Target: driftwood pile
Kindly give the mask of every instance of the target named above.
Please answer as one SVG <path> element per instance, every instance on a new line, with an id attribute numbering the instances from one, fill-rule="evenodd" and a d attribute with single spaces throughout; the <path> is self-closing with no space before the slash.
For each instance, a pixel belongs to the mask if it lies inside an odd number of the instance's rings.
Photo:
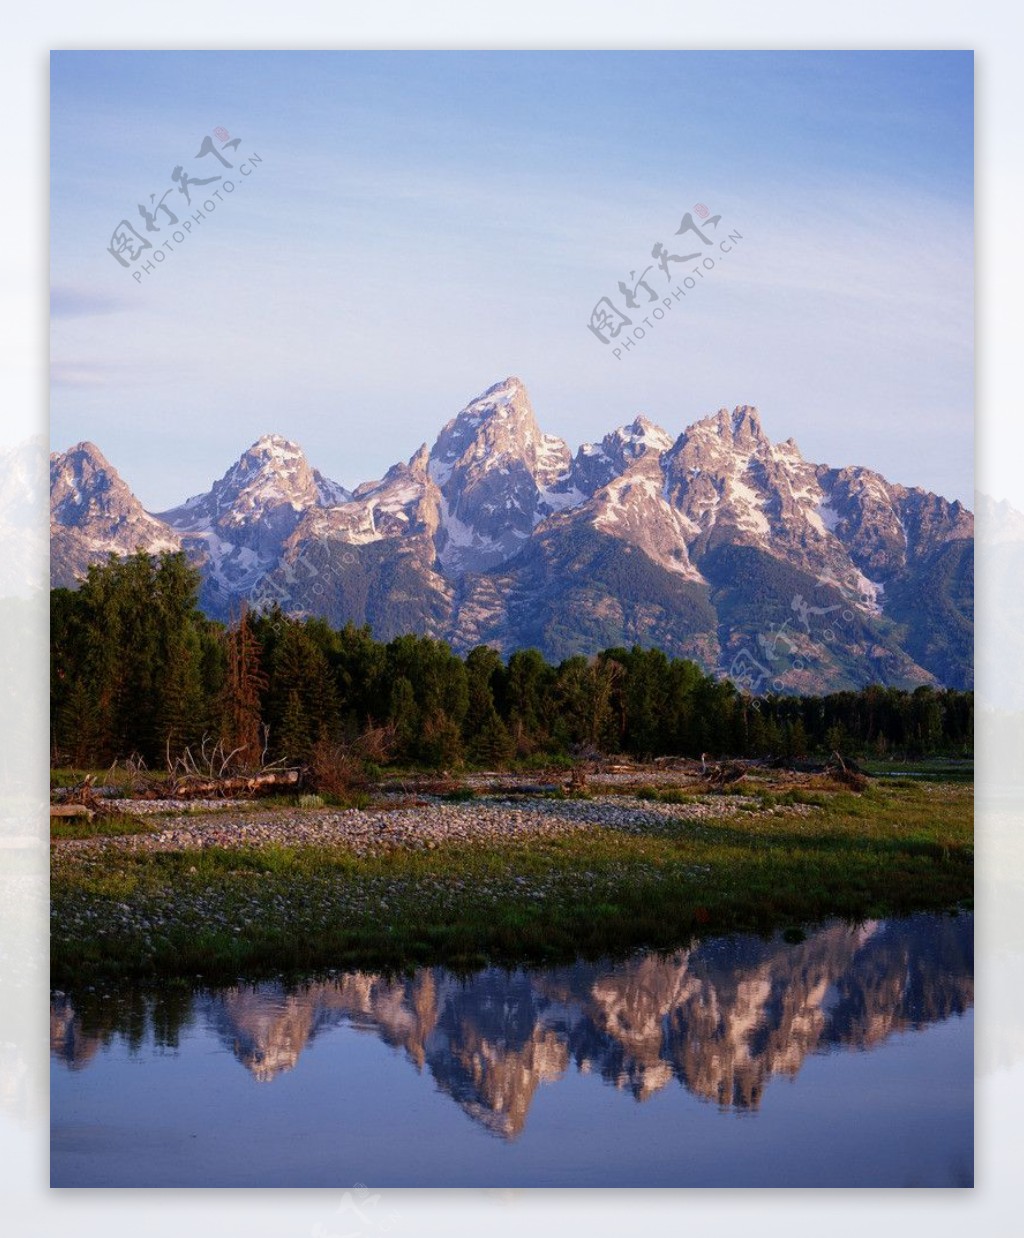
<path id="1" fill-rule="evenodd" d="M 282 789 L 293 792 L 301 786 L 303 772 L 299 767 L 239 775 L 211 776 L 199 774 L 185 774 L 167 779 L 133 777 L 124 787 L 114 785 L 95 787 L 95 775 L 89 775 L 72 788 L 54 793 L 57 801 L 51 805 L 50 816 L 69 818 L 123 814 L 123 809 L 110 802 L 117 799 L 154 800 L 179 800 L 254 797 Z"/>
<path id="2" fill-rule="evenodd" d="M 776 773 L 793 778 L 794 785 L 802 783 L 801 775 L 827 778 L 860 793 L 866 788 L 870 774 L 855 761 L 834 751 L 827 760 L 777 757 L 734 759 L 711 759 L 706 752 L 699 760 L 685 757 L 667 756 L 654 758 L 648 765 L 662 772 L 681 774 L 712 790 L 720 790 L 747 777 L 757 778 L 760 773 Z M 641 779 L 645 766 L 619 766 L 604 764 L 599 767 L 603 773 L 634 773 Z"/>
<path id="3" fill-rule="evenodd" d="M 91 819 L 96 816 L 111 816 L 115 811 L 94 789 L 94 775 L 87 775 L 83 781 L 76 786 L 61 794 L 61 802 L 50 805 L 50 818 L 82 818 Z"/>

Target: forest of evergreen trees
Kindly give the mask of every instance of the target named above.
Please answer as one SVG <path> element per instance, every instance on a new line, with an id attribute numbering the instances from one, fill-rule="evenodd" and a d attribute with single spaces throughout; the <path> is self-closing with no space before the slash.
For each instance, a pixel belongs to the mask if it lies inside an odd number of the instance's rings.
<path id="1" fill-rule="evenodd" d="M 51 593 L 51 716 L 54 765 L 103 769 L 119 758 L 141 757 L 151 769 L 161 768 L 204 741 L 221 742 L 236 768 L 255 768 L 267 762 L 312 763 L 327 749 L 369 765 L 487 766 L 597 751 L 643 758 L 667 755 L 799 756 L 835 750 L 872 756 L 970 752 L 973 741 L 973 693 L 922 687 L 912 692 L 875 686 L 818 697 L 771 696 L 755 701 L 686 660 L 670 659 L 657 649 L 618 648 L 549 665 L 535 649 L 520 650 L 506 659 L 487 646 L 459 657 L 442 641 L 412 634 L 379 644 L 366 628 L 333 629 L 321 620 L 242 611 L 229 627 L 206 618 L 197 606 L 199 575 L 181 553 L 154 558 L 143 552 L 91 568 L 80 588 Z"/>

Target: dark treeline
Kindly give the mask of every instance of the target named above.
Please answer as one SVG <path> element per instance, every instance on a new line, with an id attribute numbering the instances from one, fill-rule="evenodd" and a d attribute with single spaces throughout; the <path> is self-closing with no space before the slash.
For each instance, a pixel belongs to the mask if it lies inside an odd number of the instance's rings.
<path id="1" fill-rule="evenodd" d="M 154 768 L 206 743 L 220 742 L 238 769 L 270 762 L 313 763 L 326 749 L 381 766 L 390 762 L 444 768 L 462 764 L 491 765 L 592 751 L 645 758 L 666 755 L 800 756 L 837 749 L 845 753 L 919 755 L 970 751 L 973 741 L 973 694 L 921 687 L 912 692 L 875 686 L 818 697 L 771 696 L 756 701 L 690 663 L 651 649 L 608 649 L 593 657 L 574 656 L 553 667 L 535 650 L 516 651 L 507 661 L 484 645 L 460 658 L 442 641 L 412 634 L 381 644 L 364 628 L 333 629 L 323 620 L 290 618 L 279 611 L 241 613 L 229 627 L 206 618 L 197 606 L 198 574 L 180 553 L 154 558 L 142 553 L 92 568 L 77 592 L 59 588 L 51 593 L 51 720 L 54 763 L 95 768 L 135 755 Z"/>

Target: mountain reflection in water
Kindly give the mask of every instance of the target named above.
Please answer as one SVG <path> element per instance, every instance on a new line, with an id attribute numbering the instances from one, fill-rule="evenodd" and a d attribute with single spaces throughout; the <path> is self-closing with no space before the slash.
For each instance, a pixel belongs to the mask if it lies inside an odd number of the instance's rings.
<path id="1" fill-rule="evenodd" d="M 690 1092 L 725 1109 L 754 1110 L 773 1075 L 796 1076 L 808 1055 L 844 1048 L 869 1049 L 896 1032 L 924 1027 L 968 1010 L 973 1002 L 973 916 L 922 916 L 852 926 L 836 922 L 817 929 L 797 944 L 740 935 L 706 940 L 669 955 L 640 955 L 620 963 L 585 963 L 536 971 L 488 969 L 462 979 L 441 968 L 424 968 L 402 979 L 355 971 L 293 986 L 269 983 L 198 992 L 83 996 L 81 1003 L 57 993 L 51 1003 L 51 1052 L 74 1070 L 82 1070 L 115 1035 L 140 1050 L 149 1037 L 158 1049 L 175 1050 L 181 1030 L 199 1025 L 212 1031 L 259 1083 L 269 1083 L 293 1068 L 315 1038 L 341 1023 L 372 1032 L 405 1055 L 474 1120 L 496 1135 L 513 1140 L 523 1129 L 538 1085 L 557 1080 L 574 1064 L 644 1101 L 677 1080 Z"/>

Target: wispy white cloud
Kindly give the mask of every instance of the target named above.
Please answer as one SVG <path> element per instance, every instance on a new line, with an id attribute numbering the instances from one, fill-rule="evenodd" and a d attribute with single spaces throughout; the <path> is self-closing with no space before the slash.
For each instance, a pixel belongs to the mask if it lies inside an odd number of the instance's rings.
<path id="1" fill-rule="evenodd" d="M 126 296 L 108 292 L 97 292 L 86 288 L 63 285 L 53 285 L 50 294 L 50 314 L 54 318 L 88 317 L 118 313 L 134 307 L 132 301 Z"/>
<path id="2" fill-rule="evenodd" d="M 85 364 L 79 365 L 68 363 L 58 363 L 51 366 L 50 377 L 51 385 L 59 387 L 76 388 L 84 387 L 89 388 L 101 388 L 109 383 L 109 375 L 102 368 Z"/>

